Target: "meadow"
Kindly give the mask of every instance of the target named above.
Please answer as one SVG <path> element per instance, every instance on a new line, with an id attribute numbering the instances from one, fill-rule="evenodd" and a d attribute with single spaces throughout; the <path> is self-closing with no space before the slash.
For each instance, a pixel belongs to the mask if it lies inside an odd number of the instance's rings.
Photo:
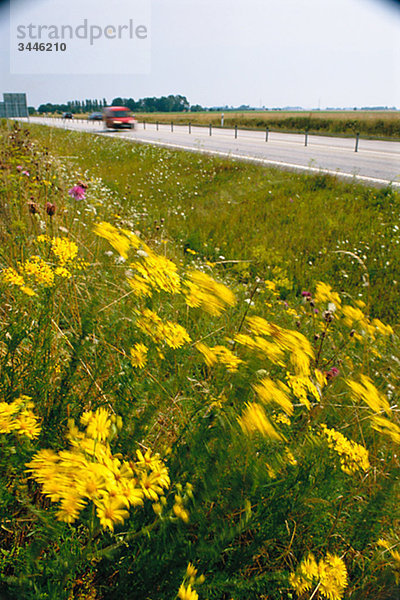
<path id="1" fill-rule="evenodd" d="M 400 428 L 398 402 L 400 367 L 398 324 L 399 194 L 390 188 L 374 189 L 320 175 L 307 176 L 74 132 L 2 122 L 0 129 L 0 425 L 0 539 L 0 596 L 33 600 L 113 599 L 162 600 L 291 600 L 393 599 L 399 591 L 400 559 L 398 487 Z"/>
<path id="2" fill-rule="evenodd" d="M 245 111 L 241 112 L 229 111 L 224 111 L 224 127 L 232 128 L 236 126 L 246 129 L 258 129 L 265 130 L 268 126 L 272 131 L 293 132 L 308 132 L 320 135 L 347 136 L 351 137 L 358 133 L 363 137 L 369 138 L 400 139 L 400 113 L 396 111 L 370 111 L 366 110 L 348 111 L 270 111 Z M 221 123 L 221 112 L 215 111 L 181 113 L 137 113 L 136 117 L 139 122 L 188 124 L 190 122 L 196 125 L 220 127 Z"/>

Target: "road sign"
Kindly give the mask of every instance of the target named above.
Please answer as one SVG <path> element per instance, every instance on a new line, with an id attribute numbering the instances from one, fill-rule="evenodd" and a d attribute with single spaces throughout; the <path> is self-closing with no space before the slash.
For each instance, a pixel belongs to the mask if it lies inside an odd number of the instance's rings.
<path id="1" fill-rule="evenodd" d="M 12 118 L 15 117 L 29 117 L 28 112 L 26 94 L 24 93 L 3 93 L 3 102 L 0 102 L 0 117 Z"/>

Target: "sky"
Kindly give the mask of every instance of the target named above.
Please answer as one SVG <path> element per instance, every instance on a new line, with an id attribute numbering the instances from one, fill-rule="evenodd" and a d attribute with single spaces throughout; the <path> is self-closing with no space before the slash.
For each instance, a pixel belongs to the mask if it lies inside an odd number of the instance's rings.
<path id="1" fill-rule="evenodd" d="M 0 0 L 0 92 L 27 92 L 29 105 L 36 106 L 48 102 L 60 103 L 75 99 L 106 98 L 109 102 L 117 96 L 138 98 L 174 94 L 186 95 L 190 103 L 206 106 L 243 105 L 272 107 L 299 106 L 306 108 L 381 106 L 400 106 L 400 3 L 387 0 L 148 0 L 151 6 L 146 44 L 149 52 L 149 60 L 144 73 L 135 72 L 135 58 L 127 46 L 123 51 L 114 43 L 108 45 L 111 61 L 100 59 L 95 70 L 92 65 L 85 74 L 77 72 L 82 66 L 78 56 L 75 60 L 76 72 L 58 74 L 52 73 L 36 73 L 16 74 L 10 72 L 10 40 L 14 53 L 16 42 L 10 33 L 9 2 Z M 108 0 L 96 0 L 94 12 L 92 0 L 79 0 L 78 17 L 114 22 L 127 15 L 118 14 L 115 2 Z M 22 19 L 29 6 L 41 11 L 45 23 L 46 0 L 27 0 L 21 3 L 20 14 Z M 71 0 L 52 0 L 67 24 Z"/>

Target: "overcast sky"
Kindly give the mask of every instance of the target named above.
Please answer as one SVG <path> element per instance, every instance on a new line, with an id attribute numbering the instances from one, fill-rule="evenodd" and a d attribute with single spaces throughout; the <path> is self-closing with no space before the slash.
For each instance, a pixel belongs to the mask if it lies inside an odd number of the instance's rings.
<path id="1" fill-rule="evenodd" d="M 151 65 L 149 74 L 23 75 L 10 75 L 9 26 L 9 6 L 0 0 L 0 92 L 27 92 L 29 105 L 37 106 L 45 102 L 65 102 L 72 99 L 105 98 L 110 101 L 116 96 L 137 98 L 181 93 L 186 96 L 190 103 L 211 106 L 248 104 L 254 106 L 352 107 L 383 105 L 400 107 L 400 5 L 386 0 L 151 0 L 151 18 L 149 32 L 151 51 Z M 113 0 L 97 0 L 96 14 L 86 14 L 88 4 L 81 0 L 82 17 L 115 20 Z M 115 56 L 115 64 L 133 59 L 129 55 Z M 68 15 L 68 0 L 55 0 L 59 5 L 64 1 L 66 23 Z M 40 5 L 45 0 L 29 0 L 30 5 Z"/>

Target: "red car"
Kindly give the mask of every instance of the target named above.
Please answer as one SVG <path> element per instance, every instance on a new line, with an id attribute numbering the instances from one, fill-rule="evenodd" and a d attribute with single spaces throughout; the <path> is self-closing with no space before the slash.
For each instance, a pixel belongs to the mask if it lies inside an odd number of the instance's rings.
<path id="1" fill-rule="evenodd" d="M 128 108 L 121 106 L 112 106 L 110 107 L 105 107 L 103 110 L 103 119 L 105 127 L 114 129 L 121 128 L 127 128 L 134 129 L 136 122 L 132 113 Z"/>

